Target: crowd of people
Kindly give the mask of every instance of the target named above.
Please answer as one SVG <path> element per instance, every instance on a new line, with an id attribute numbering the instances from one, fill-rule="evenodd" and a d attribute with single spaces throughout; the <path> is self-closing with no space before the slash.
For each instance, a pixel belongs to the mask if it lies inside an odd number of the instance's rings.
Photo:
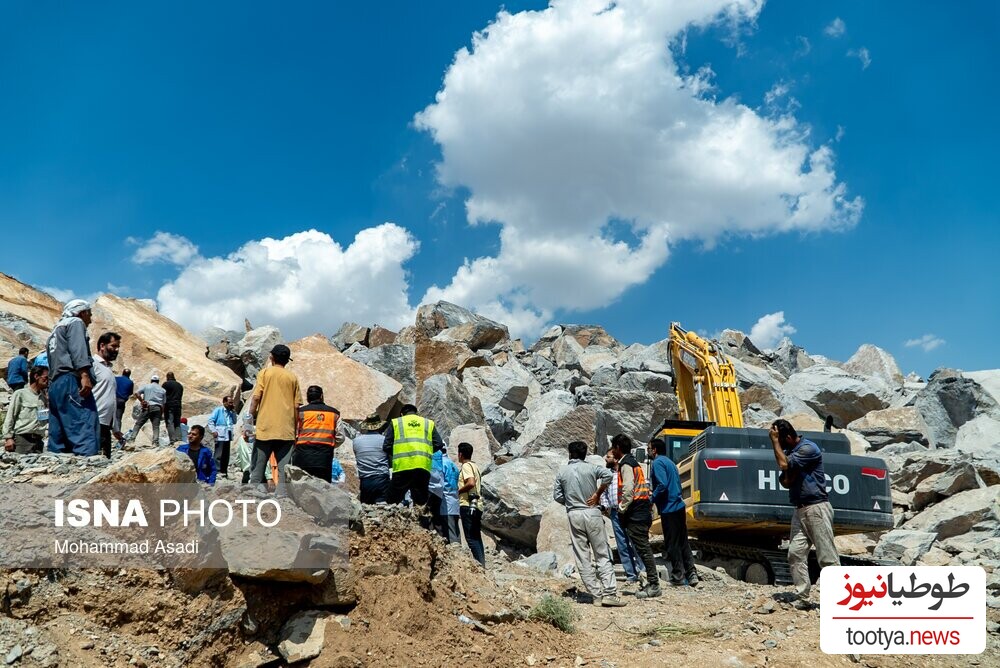
<path id="1" fill-rule="evenodd" d="M 90 303 L 77 299 L 67 302 L 43 352 L 30 361 L 27 347 L 7 364 L 7 384 L 15 391 L 2 426 L 6 451 L 24 454 L 42 451 L 47 433 L 49 452 L 111 457 L 113 444 L 133 443 L 147 422 L 151 426 L 153 446 L 162 446 L 160 424 L 165 423 L 169 444 L 192 460 L 199 481 L 211 485 L 229 474 L 233 447 L 240 427 L 247 452 L 236 452 L 245 484 L 273 483 L 277 494 L 283 496 L 289 464 L 333 485 L 345 478 L 336 453 L 350 429 L 362 504 L 407 504 L 423 510 L 422 523 L 449 542 L 460 543 L 462 534 L 474 559 L 486 567 L 482 532 L 482 476 L 471 443 L 457 443 L 455 464 L 434 421 L 407 403 L 397 417 L 388 421 L 373 413 L 354 428 L 342 421 L 340 411 L 326 403 L 323 387 L 307 386 L 303 403 L 298 377 L 288 369 L 292 351 L 284 344 L 275 345 L 269 353 L 269 365 L 258 373 L 246 416 L 239 420 L 232 396 L 225 396 L 204 425 L 188 425 L 182 414 L 184 388 L 170 371 L 162 385 L 156 373 L 137 390 L 127 367 L 117 377 L 112 369 L 121 349 L 122 335 L 103 331 L 92 350 L 88 329 L 93 319 Z M 620 433 L 611 439 L 604 467 L 586 461 L 588 444 L 577 441 L 568 444 L 568 463 L 556 473 L 552 499 L 566 507 L 572 548 L 580 577 L 595 604 L 610 607 L 625 605 L 618 592 L 630 593 L 640 600 L 662 596 L 656 562 L 649 536 L 656 507 L 664 537 L 663 553 L 670 585 L 696 587 L 699 581 L 687 535 L 686 510 L 678 470 L 663 440 L 655 438 L 647 445 L 652 460 L 647 472 L 634 455 L 632 438 Z M 807 558 L 814 545 L 821 566 L 838 564 L 820 447 L 798 435 L 786 420 L 776 420 L 770 432 L 776 461 L 794 509 L 788 557 L 797 594 L 806 597 L 810 587 Z M 626 580 L 618 589 L 604 519 L 609 519 Z M 121 425 L 129 400 L 134 400 L 132 429 L 123 435 Z M 204 441 L 210 432 L 214 449 Z"/>

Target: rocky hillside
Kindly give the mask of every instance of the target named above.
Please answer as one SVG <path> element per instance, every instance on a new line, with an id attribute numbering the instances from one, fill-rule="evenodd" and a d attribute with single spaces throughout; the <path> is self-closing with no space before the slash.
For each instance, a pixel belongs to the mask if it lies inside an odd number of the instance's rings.
<path id="1" fill-rule="evenodd" d="M 555 550 L 558 569 L 572 560 L 549 525 L 562 517 L 550 508 L 551 480 L 565 459 L 564 444 L 577 439 L 590 443 L 596 455 L 605 453 L 609 437 L 621 431 L 644 443 L 669 418 L 678 417 L 666 340 L 648 346 L 620 343 L 599 326 L 556 325 L 532 343 L 511 339 L 505 326 L 446 302 L 422 305 L 413 324 L 399 332 L 347 322 L 329 337 L 317 335 L 290 344 L 296 359 L 292 366 L 304 382 L 324 385 L 346 417 L 357 420 L 373 409 L 389 417 L 405 402 L 414 402 L 423 413 L 434 417 L 446 440 L 471 442 L 484 472 L 484 495 L 489 505 L 483 522 L 500 545 L 516 550 Z M 851 441 L 853 451 L 884 457 L 893 476 L 896 529 L 883 535 L 839 537 L 844 552 L 899 559 L 907 563 L 979 563 L 991 569 L 1000 565 L 1000 370 L 971 372 L 940 368 L 928 380 L 902 374 L 890 353 L 866 343 L 845 363 L 809 353 L 786 338 L 774 351 L 762 351 L 743 333 L 727 329 L 719 339 L 735 366 L 747 425 L 764 427 L 781 415 L 803 430 L 821 430 L 827 415 Z M 266 358 L 266 351 L 282 338 L 275 328 L 262 327 L 243 334 L 216 332 L 209 357 L 240 372 L 249 383 Z M 991 579 L 995 593 L 1000 593 L 1000 572 Z"/>
<path id="2" fill-rule="evenodd" d="M 115 331 L 123 335 L 123 343 L 116 370 L 129 367 L 137 384 L 145 383 L 154 372 L 161 376 L 172 370 L 186 387 L 185 400 L 192 413 L 206 412 L 217 405 L 222 394 L 231 394 L 239 385 L 241 378 L 221 365 L 206 363 L 204 341 L 157 312 L 153 303 L 146 300 L 123 299 L 112 295 L 103 295 L 93 305 L 94 320 L 89 330 L 93 346 L 101 332 Z M 6 373 L 6 363 L 22 346 L 29 347 L 31 358 L 43 351 L 49 334 L 60 316 L 63 305 L 47 294 L 0 273 L 0 356 L 2 372 Z M 0 397 L 0 404 L 7 404 Z"/>
<path id="3" fill-rule="evenodd" d="M 434 418 L 445 440 L 471 442 L 484 472 L 485 525 L 501 547 L 530 552 L 540 547 L 553 474 L 565 458 L 564 445 L 571 440 L 586 440 L 597 454 L 605 453 L 609 437 L 621 431 L 644 443 L 667 418 L 677 417 L 666 340 L 648 346 L 618 342 L 599 326 L 556 325 L 532 343 L 510 338 L 507 327 L 447 302 L 420 306 L 414 323 L 398 332 L 347 322 L 337 331 L 288 342 L 302 386 L 319 383 L 347 420 L 359 420 L 372 412 L 394 417 L 403 403 L 415 402 L 421 412 Z M 991 569 L 1000 565 L 1000 370 L 968 372 L 940 368 L 927 379 L 903 375 L 890 353 L 867 343 L 844 363 L 809 353 L 786 338 L 774 351 L 762 351 L 742 332 L 726 330 L 719 340 L 735 365 L 747 425 L 764 426 L 781 415 L 801 429 L 821 429 L 826 415 L 850 438 L 854 451 L 884 457 L 892 474 L 897 529 L 883 535 L 839 538 L 843 550 L 924 563 L 979 563 Z M 198 338 L 156 312 L 148 303 L 106 295 L 96 301 L 94 332 L 112 327 L 126 336 L 121 361 L 134 369 L 140 381 L 154 371 L 174 370 L 187 388 L 186 413 L 205 413 L 218 397 L 238 385 L 247 390 L 266 361 L 269 349 L 284 338 L 276 327 L 262 326 L 242 332 L 208 331 Z M 57 316 L 60 305 L 46 295 L 5 276 L 0 277 L 0 341 L 10 351 L 23 344 L 37 352 Z M 1000 592 L 1000 570 L 991 576 L 995 594 Z M 350 448 L 344 448 L 345 466 L 351 471 Z"/>
<path id="4" fill-rule="evenodd" d="M 525 616 L 545 593 L 571 597 L 579 587 L 569 551 L 565 513 L 550 502 L 552 478 L 569 440 L 585 440 L 600 455 L 611 435 L 622 431 L 643 442 L 677 412 L 666 343 L 624 345 L 598 326 L 558 325 L 533 342 L 512 341 L 505 326 L 444 302 L 420 307 L 414 324 L 397 332 L 347 322 L 339 331 L 288 341 L 302 385 L 320 384 L 349 421 L 376 411 L 388 418 L 410 401 L 436 420 L 447 441 L 473 443 L 483 472 L 488 573 L 482 574 L 459 546 L 447 548 L 400 509 L 364 507 L 351 540 L 353 578 L 331 570 L 322 586 L 263 579 L 235 572 L 205 580 L 201 571 L 0 571 L 0 654 L 10 665 L 266 666 L 315 655 L 314 665 L 441 665 L 475 661 L 494 665 L 651 666 L 678 661 L 708 665 L 850 665 L 849 657 L 822 655 L 818 648 L 818 616 L 777 601 L 774 588 L 737 582 L 701 565 L 702 589 L 665 592 L 663 599 L 615 610 L 579 606 L 578 633 L 569 636 Z M 746 423 L 764 426 L 780 414 L 803 429 L 820 429 L 829 414 L 856 450 L 884 458 L 892 474 L 895 529 L 884 534 L 838 537 L 840 551 L 921 564 L 979 564 L 988 572 L 988 653 L 996 653 L 1000 634 L 1000 370 L 968 372 L 939 368 L 928 380 L 903 376 L 890 354 L 865 344 L 845 363 L 814 355 L 786 340 L 774 351 L 762 351 L 741 332 L 725 331 L 720 340 L 736 366 Z M 106 295 L 96 302 L 94 333 L 114 328 L 126 337 L 120 362 L 134 368 L 137 380 L 172 369 L 186 386 L 186 411 L 198 422 L 221 394 L 250 387 L 282 333 L 270 326 L 192 334 L 157 313 L 151 303 Z M 0 483 L 64 482 L 89 479 L 136 480 L 169 474 L 194 476 L 188 460 L 149 448 L 145 434 L 132 454 L 116 451 L 113 458 L 0 454 Z M 61 308 L 51 297 L 0 274 L 0 351 L 9 357 L 21 344 L 39 352 Z M 911 666 L 899 656 L 861 658 L 867 666 Z M 349 490 L 357 491 L 350 446 L 342 449 Z M 980 657 L 942 657 L 940 666 L 980 665 Z M 10 400 L 7 386 L 0 380 L 0 409 Z"/>

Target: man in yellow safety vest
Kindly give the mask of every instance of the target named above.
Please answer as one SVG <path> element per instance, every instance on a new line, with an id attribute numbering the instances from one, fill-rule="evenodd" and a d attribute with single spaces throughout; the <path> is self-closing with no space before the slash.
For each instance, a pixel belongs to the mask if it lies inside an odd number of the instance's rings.
<path id="1" fill-rule="evenodd" d="M 428 486 L 431 474 L 433 453 L 446 447 L 432 420 L 418 415 L 415 406 L 408 404 L 402 408 L 401 416 L 393 420 L 386 432 L 383 448 L 391 461 L 392 475 L 387 501 L 392 504 L 400 504 L 408 491 L 414 506 L 424 506 L 429 499 Z"/>

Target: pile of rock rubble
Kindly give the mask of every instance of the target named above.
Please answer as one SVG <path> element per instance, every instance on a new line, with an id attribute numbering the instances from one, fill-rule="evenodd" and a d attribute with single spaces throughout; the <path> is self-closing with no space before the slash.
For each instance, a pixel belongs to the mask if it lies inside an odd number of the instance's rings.
<path id="1" fill-rule="evenodd" d="M 392 418 L 403 403 L 415 403 L 423 414 L 433 417 L 446 442 L 471 442 L 484 475 L 485 527 L 497 545 L 522 552 L 540 549 L 554 472 L 565 460 L 564 444 L 572 440 L 587 441 L 598 456 L 606 451 L 609 436 L 622 432 L 643 443 L 677 412 L 666 340 L 649 345 L 624 345 L 599 326 L 556 325 L 532 343 L 511 338 L 506 326 L 444 301 L 419 307 L 414 324 L 398 331 L 346 322 L 338 331 L 288 342 L 301 385 L 319 384 L 348 421 L 357 421 L 374 412 Z M 726 329 L 718 340 L 735 365 L 746 425 L 763 427 L 781 415 L 801 429 L 821 430 L 827 415 L 850 440 L 854 451 L 884 458 L 892 475 L 895 529 L 882 535 L 840 537 L 841 550 L 928 564 L 980 564 L 990 571 L 991 593 L 1000 592 L 1000 370 L 969 372 L 939 368 L 927 379 L 903 375 L 889 352 L 866 343 L 845 363 L 809 353 L 786 338 L 773 350 L 761 350 L 743 333 Z M 213 330 L 202 335 L 162 336 L 138 356 L 135 342 L 122 356 L 132 366 L 131 354 L 149 368 L 170 368 L 197 393 L 191 412 L 208 412 L 210 395 L 250 388 L 272 345 L 284 341 L 279 329 L 247 326 L 244 332 Z M 140 302 L 103 296 L 97 305 L 114 314 L 118 328 L 149 343 L 157 327 L 168 333 L 179 327 Z M 36 312 L 10 305 L 0 291 L 0 340 L 37 344 L 38 332 L 51 325 Z M 22 463 L 7 457 L 0 459 L 0 478 L 36 475 L 39 462 Z M 200 345 L 206 357 L 195 363 L 168 347 Z M 341 449 L 351 485 L 357 485 L 349 447 Z M 9 397 L 0 383 L 0 408 Z M 0 287 L 10 293 L 11 278 Z"/>

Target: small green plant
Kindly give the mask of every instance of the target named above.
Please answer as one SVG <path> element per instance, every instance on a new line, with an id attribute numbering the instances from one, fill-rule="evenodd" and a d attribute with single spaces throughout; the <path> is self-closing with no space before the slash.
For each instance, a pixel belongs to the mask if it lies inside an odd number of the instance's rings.
<path id="1" fill-rule="evenodd" d="M 570 601 L 551 595 L 547 593 L 529 612 L 528 619 L 549 623 L 566 633 L 575 633 L 574 623 L 580 618 Z"/>

